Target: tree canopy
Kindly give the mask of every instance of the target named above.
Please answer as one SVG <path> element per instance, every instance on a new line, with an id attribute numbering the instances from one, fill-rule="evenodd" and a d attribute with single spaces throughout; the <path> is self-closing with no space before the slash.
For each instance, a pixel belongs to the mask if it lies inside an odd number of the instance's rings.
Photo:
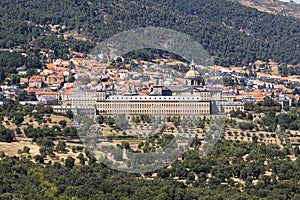
<path id="1" fill-rule="evenodd" d="M 300 38 L 300 20 L 288 17 L 261 12 L 234 2 L 226 0 L 196 0 L 186 1 L 182 0 L 174 1 L 148 0 L 136 1 L 102 0 L 80 1 L 64 0 L 57 2 L 46 0 L 42 2 L 33 0 L 12 2 L 8 0 L 1 1 L 2 28 L 0 32 L 0 48 L 14 48 L 20 46 L 26 49 L 41 49 L 46 48 L 54 50 L 57 56 L 66 57 L 69 48 L 75 51 L 88 52 L 93 48 L 95 42 L 100 42 L 119 32 L 138 27 L 153 26 L 173 29 L 190 35 L 204 46 L 210 54 L 216 57 L 216 62 L 225 66 L 246 64 L 260 59 L 266 61 L 270 59 L 282 63 L 299 64 L 299 46 L 297 42 Z M 91 41 L 80 41 L 72 37 L 64 39 L 63 34 L 72 31 Z M 51 30 L 57 24 L 55 31 Z"/>

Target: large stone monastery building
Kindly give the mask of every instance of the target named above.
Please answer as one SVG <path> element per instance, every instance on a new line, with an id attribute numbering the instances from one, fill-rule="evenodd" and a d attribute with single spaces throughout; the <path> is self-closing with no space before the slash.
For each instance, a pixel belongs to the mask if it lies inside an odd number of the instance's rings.
<path id="1" fill-rule="evenodd" d="M 213 115 L 224 114 L 237 109 L 243 110 L 243 104 L 240 102 L 222 100 L 222 90 L 214 90 L 206 88 L 204 79 L 192 63 L 190 69 L 185 76 L 185 86 L 172 86 L 166 87 L 158 83 L 152 86 L 150 93 L 147 95 L 140 95 L 133 89 L 129 85 L 126 92 L 122 95 L 115 95 L 111 93 L 111 91 L 102 90 L 73 92 L 71 95 L 63 95 L 62 97 L 61 106 L 54 106 L 54 110 L 58 112 L 63 112 L 70 108 L 74 113 L 83 112 L 90 114 L 113 115 L 118 115 L 122 114 L 135 115 L 145 114 L 154 115 L 188 116 Z"/>

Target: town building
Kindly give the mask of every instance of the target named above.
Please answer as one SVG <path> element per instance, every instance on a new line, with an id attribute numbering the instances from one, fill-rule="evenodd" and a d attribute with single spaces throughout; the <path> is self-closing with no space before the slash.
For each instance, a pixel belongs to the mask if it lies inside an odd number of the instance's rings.
<path id="1" fill-rule="evenodd" d="M 229 113 L 232 110 L 243 110 L 243 103 L 230 100 L 230 101 L 222 99 L 222 89 L 216 87 L 210 88 L 206 87 L 204 79 L 200 73 L 196 69 L 192 63 L 190 69 L 184 77 L 185 81 L 185 86 L 172 86 L 166 87 L 162 85 L 160 80 L 161 76 L 154 76 L 156 80 L 154 84 L 147 95 L 138 93 L 135 87 L 129 85 L 126 92 L 122 95 L 116 95 L 113 90 L 108 90 L 104 88 L 100 90 L 85 90 L 73 91 L 72 94 L 62 94 L 61 99 L 61 106 L 53 106 L 55 112 L 64 112 L 70 109 L 77 114 L 81 112 L 89 114 L 114 115 L 126 114 L 129 115 L 137 115 L 144 114 L 164 116 L 203 116 L 223 114 Z"/>

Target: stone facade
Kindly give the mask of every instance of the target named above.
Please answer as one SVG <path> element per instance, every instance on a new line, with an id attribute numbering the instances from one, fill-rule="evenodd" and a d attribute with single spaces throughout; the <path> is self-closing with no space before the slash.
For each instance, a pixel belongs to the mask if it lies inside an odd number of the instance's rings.
<path id="1" fill-rule="evenodd" d="M 178 88 L 175 87 L 167 88 L 157 85 L 153 86 L 149 95 L 139 95 L 135 92 L 127 92 L 123 95 L 113 95 L 111 92 L 103 90 L 93 91 L 84 91 L 74 92 L 70 95 L 62 95 L 62 108 L 56 107 L 57 111 L 61 111 L 68 108 L 74 111 L 78 112 L 78 109 L 86 110 L 90 108 L 95 111 L 95 114 L 108 115 L 121 115 L 119 114 L 136 115 L 144 114 L 155 115 L 188 116 L 211 115 L 216 115 L 222 113 L 227 113 L 231 110 L 243 109 L 243 105 L 239 102 L 230 102 L 230 106 L 228 103 L 222 101 L 222 90 L 215 90 L 209 91 L 204 85 L 204 80 L 199 72 L 198 72 L 192 64 L 190 69 L 186 74 L 185 78 L 186 86 Z"/>

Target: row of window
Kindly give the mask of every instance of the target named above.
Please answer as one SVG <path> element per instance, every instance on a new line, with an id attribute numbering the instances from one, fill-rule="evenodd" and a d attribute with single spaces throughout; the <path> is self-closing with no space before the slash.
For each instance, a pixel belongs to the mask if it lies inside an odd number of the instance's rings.
<path id="1" fill-rule="evenodd" d="M 152 99 L 157 100 L 209 100 L 209 95 L 205 95 L 201 97 L 204 97 L 204 99 L 199 97 L 180 97 L 176 96 L 170 97 L 145 97 L 147 98 L 143 97 L 114 97 L 107 99 L 110 100 L 154 100 Z"/>
<path id="2" fill-rule="evenodd" d="M 176 103 L 170 104 L 172 103 L 162 104 L 149 104 L 151 103 L 143 104 L 139 103 L 135 104 L 112 104 L 106 103 L 108 104 L 98 104 L 98 107 L 105 108 L 113 108 L 118 109 L 125 108 L 123 109 L 134 108 L 145 108 L 149 109 L 158 108 L 156 109 L 165 108 L 171 109 L 188 108 L 198 109 L 201 108 L 208 108 L 210 104 L 209 103 L 201 104 L 197 103 L 191 104 L 180 104 Z"/>
<path id="3" fill-rule="evenodd" d="M 238 109 L 243 110 L 243 107 L 241 106 L 239 107 L 225 107 L 225 109 L 229 110 L 233 110 Z"/>
<path id="4" fill-rule="evenodd" d="M 209 110 L 175 110 L 126 110 L 126 113 L 129 114 L 178 114 L 182 115 L 189 114 L 209 114 Z M 110 110 L 111 114 L 124 114 L 125 111 L 119 110 Z M 108 111 L 102 110 L 102 112 L 106 112 Z"/>

